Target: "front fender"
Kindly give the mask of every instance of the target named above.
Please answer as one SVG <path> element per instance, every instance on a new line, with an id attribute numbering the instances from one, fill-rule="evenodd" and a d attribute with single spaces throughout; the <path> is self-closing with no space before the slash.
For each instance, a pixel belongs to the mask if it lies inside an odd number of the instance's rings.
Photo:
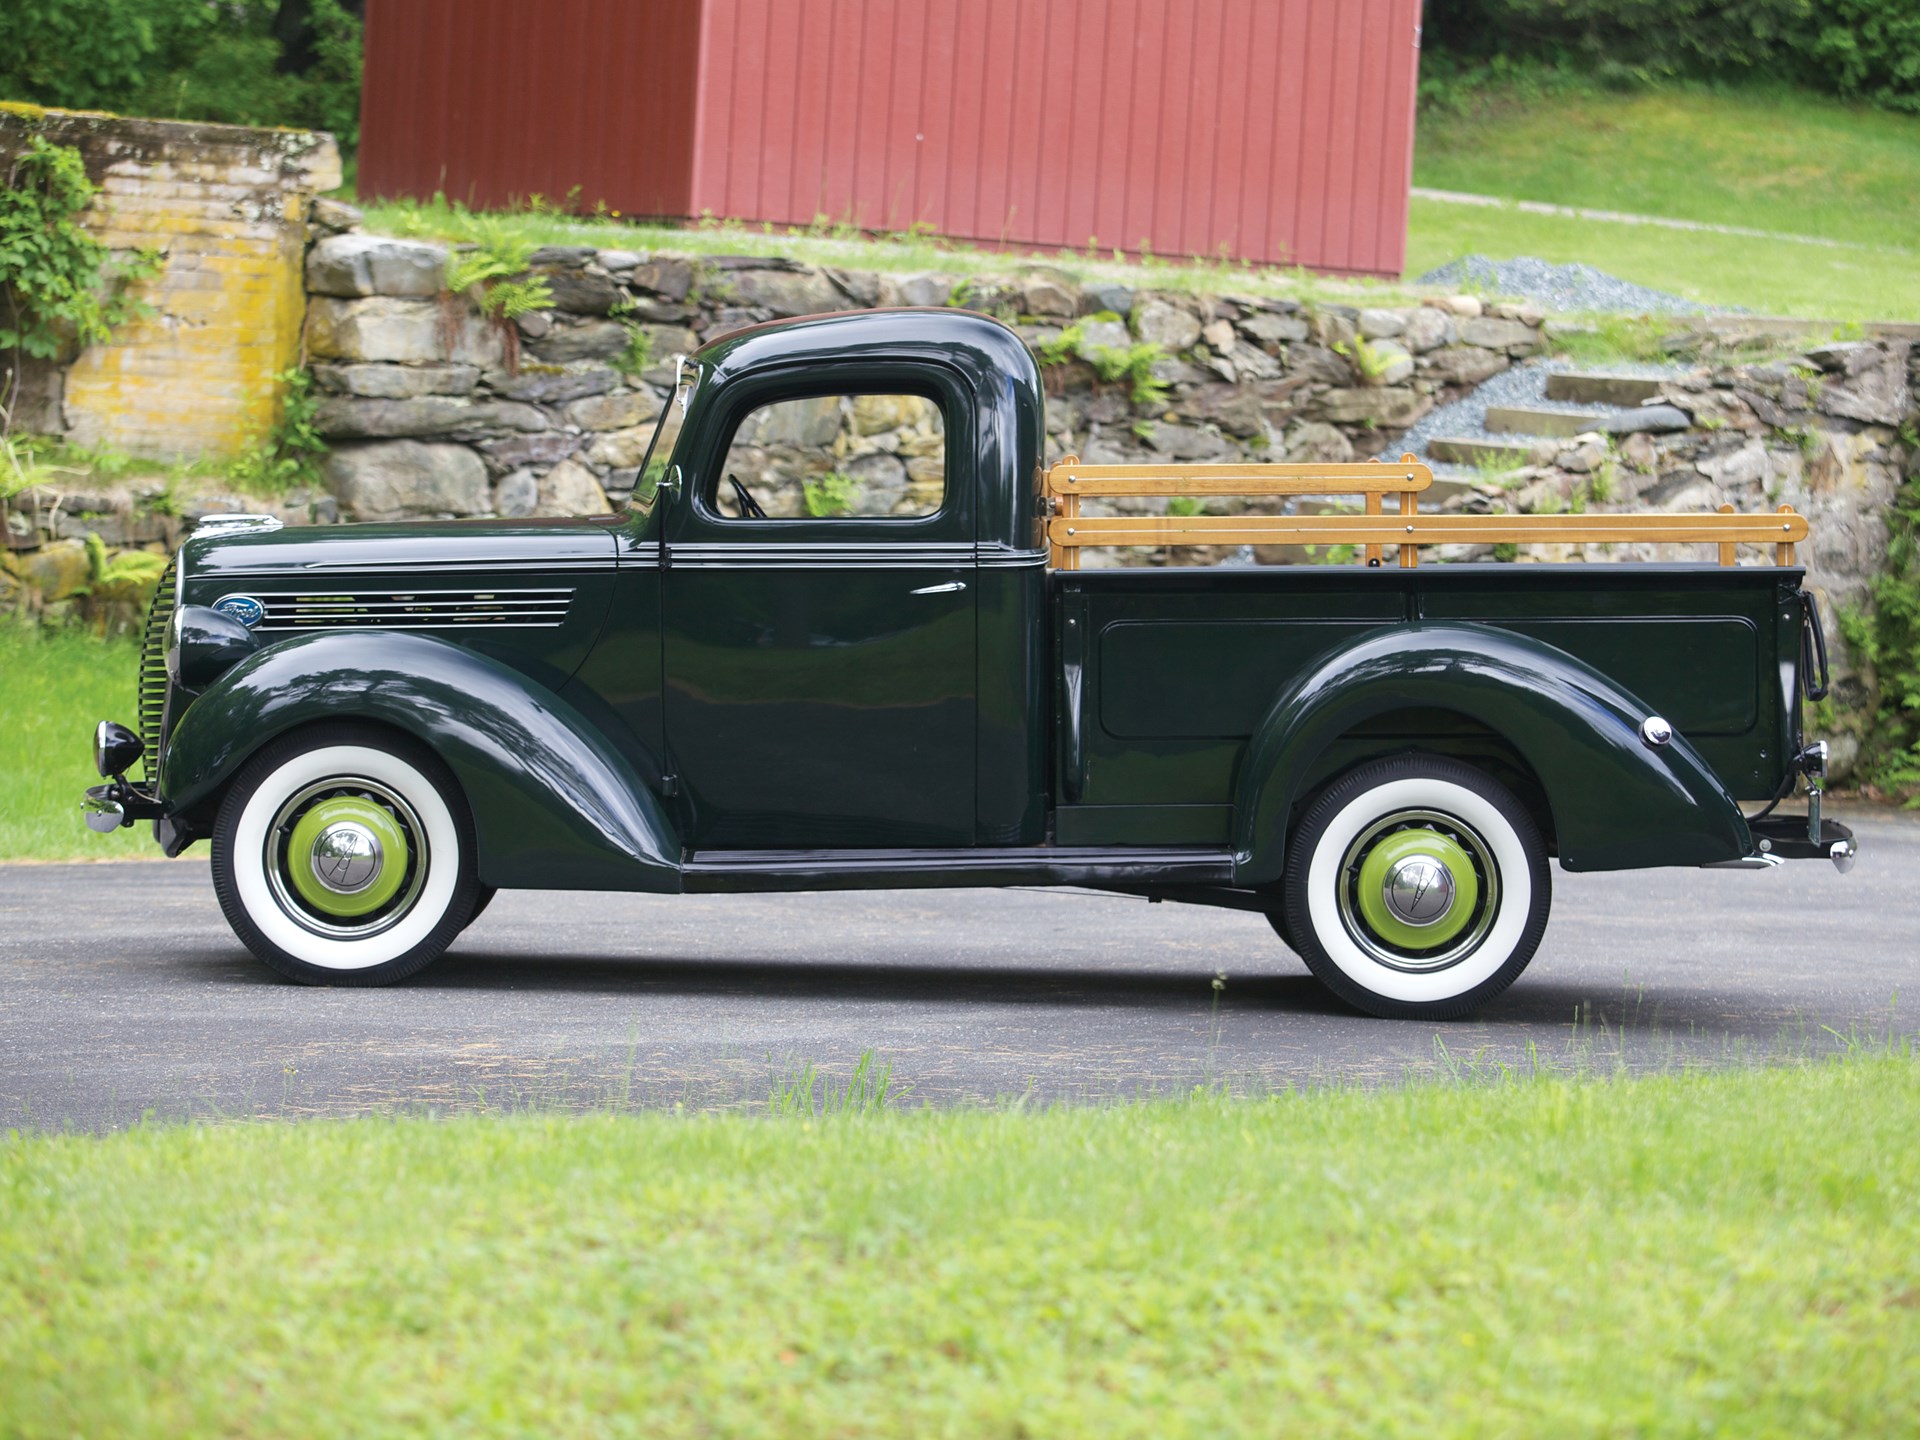
<path id="1" fill-rule="evenodd" d="M 1541 782 L 1551 809 L 1563 867 L 1573 871 L 1711 863 L 1745 856 L 1751 843 L 1744 816 L 1720 780 L 1681 735 L 1659 750 L 1647 747 L 1638 731 L 1651 709 L 1596 670 L 1556 647 L 1495 627 L 1471 624 L 1413 625 L 1372 633 L 1330 654 L 1277 700 L 1256 732 L 1238 783 L 1235 840 L 1238 883 L 1258 886 L 1279 880 L 1284 865 L 1287 821 L 1315 761 L 1334 741 L 1370 717 L 1409 707 L 1455 711 L 1487 726 L 1512 744 Z"/>
<path id="2" fill-rule="evenodd" d="M 481 882 L 503 888 L 582 888 L 673 892 L 681 889 L 678 834 L 631 766 L 568 702 L 529 677 L 480 653 L 432 637 L 401 633 L 330 632 L 291 639 L 262 650 L 226 672 L 188 707 L 169 740 L 161 769 L 162 798 L 169 814 L 187 813 L 217 794 L 259 746 L 297 726 L 320 720 L 367 720 L 394 726 L 427 744 L 451 767 L 474 814 Z"/>

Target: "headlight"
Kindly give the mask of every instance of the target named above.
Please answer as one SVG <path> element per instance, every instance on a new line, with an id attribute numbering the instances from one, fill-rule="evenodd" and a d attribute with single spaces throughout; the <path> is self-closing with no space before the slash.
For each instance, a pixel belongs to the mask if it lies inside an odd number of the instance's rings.
<path id="1" fill-rule="evenodd" d="M 238 621 L 209 607 L 183 605 L 176 610 L 169 626 L 166 659 L 167 672 L 174 683 L 191 691 L 203 690 L 228 669 L 255 651 L 259 644 L 253 632 Z"/>
<path id="2" fill-rule="evenodd" d="M 97 726 L 94 741 L 94 759 L 98 773 L 105 778 L 117 778 L 139 761 L 145 749 L 140 737 L 126 726 L 110 721 L 101 721 Z"/>

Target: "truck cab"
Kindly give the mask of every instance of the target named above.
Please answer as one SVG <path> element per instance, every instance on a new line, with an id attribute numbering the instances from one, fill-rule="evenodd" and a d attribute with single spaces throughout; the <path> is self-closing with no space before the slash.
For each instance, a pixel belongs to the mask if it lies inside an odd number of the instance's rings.
<path id="1" fill-rule="evenodd" d="M 1169 467 L 1153 474 L 1042 459 L 1044 391 L 1034 358 L 1004 325 L 948 309 L 816 316 L 740 330 L 683 359 L 628 511 L 610 518 L 285 529 L 244 520 L 194 534 L 156 599 L 143 671 L 142 732 L 102 725 L 91 817 L 100 828 L 150 817 L 168 853 L 210 839 L 216 889 L 239 938 L 284 975 L 319 983 L 404 979 L 443 951 L 501 887 L 717 891 L 1055 883 L 1258 911 L 1336 994 L 1378 1015 L 1463 1015 L 1514 981 L 1537 947 L 1550 908 L 1550 867 L 1765 866 L 1809 855 L 1851 863 L 1852 836 L 1818 813 L 1821 748 L 1802 737 L 1801 699 L 1817 690 L 1818 617 L 1790 559 L 1801 516 L 1467 518 L 1419 514 L 1423 465 Z M 1419 549 L 1473 533 L 1581 541 L 1630 532 L 1680 544 L 1770 542 L 1775 564 L 1427 565 Z M 1352 541 L 1356 564 L 1087 567 L 1094 547 L 1319 542 Z M 1101 515 L 1104 496 L 1281 496 L 1263 512 Z M 1362 492 L 1355 516 L 1295 515 L 1284 496 Z M 1804 782 L 1810 813 L 1786 818 L 1777 807 Z"/>

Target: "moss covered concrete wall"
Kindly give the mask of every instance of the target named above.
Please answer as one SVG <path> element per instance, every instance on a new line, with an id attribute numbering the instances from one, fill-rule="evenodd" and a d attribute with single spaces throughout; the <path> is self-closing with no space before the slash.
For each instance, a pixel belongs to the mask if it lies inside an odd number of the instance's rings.
<path id="1" fill-rule="evenodd" d="M 236 456 L 267 431 L 274 419 L 274 375 L 298 361 L 305 305 L 302 269 L 311 199 L 341 183 L 339 152 L 330 136 L 307 132 L 145 119 L 0 105 L 0 165 L 34 134 L 81 151 L 90 179 L 101 189 L 86 223 L 116 251 L 158 247 L 166 260 L 158 277 L 141 291 L 155 313 L 43 374 L 31 424 L 89 447 L 108 446 L 138 457 L 165 461 Z"/>

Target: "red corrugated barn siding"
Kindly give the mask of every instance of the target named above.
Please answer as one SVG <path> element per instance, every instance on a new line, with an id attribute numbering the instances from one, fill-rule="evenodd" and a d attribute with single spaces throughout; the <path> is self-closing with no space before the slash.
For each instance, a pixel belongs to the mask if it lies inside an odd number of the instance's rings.
<path id="1" fill-rule="evenodd" d="M 699 9 L 680 0 L 464 0 L 368 0 L 358 190 L 363 196 L 429 196 L 438 191 L 471 206 L 500 207 L 535 194 L 558 200 L 578 186 L 586 204 L 599 199 L 633 214 L 682 216 L 694 213 L 689 186 L 695 118 L 689 91 L 698 67 Z"/>
<path id="2" fill-rule="evenodd" d="M 368 194 L 432 193 L 492 204 L 535 191 L 602 201 L 628 212 L 806 224 L 819 217 L 890 230 L 920 225 L 983 243 L 1219 255 L 1342 271 L 1397 273 L 1403 264 L 1420 0 L 653 0 L 549 0 L 538 8 L 496 0 L 370 0 L 360 188 Z"/>

